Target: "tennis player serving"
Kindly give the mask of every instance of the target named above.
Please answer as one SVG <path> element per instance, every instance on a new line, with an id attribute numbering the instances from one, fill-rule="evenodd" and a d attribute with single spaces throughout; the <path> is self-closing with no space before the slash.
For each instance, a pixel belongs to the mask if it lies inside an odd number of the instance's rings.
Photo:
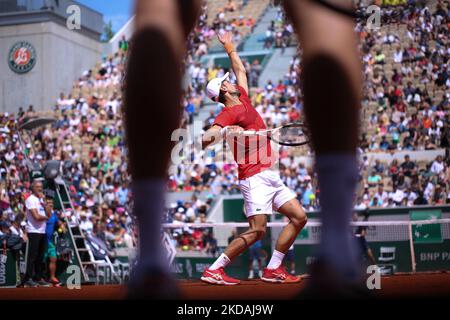
<path id="1" fill-rule="evenodd" d="M 263 238 L 266 231 L 267 215 L 272 214 L 274 210 L 286 216 L 290 220 L 278 237 L 275 249 L 271 258 L 261 277 L 263 281 L 275 283 L 299 282 L 301 279 L 286 272 L 282 264 L 283 258 L 301 230 L 305 226 L 307 219 L 304 211 L 296 198 L 295 194 L 285 186 L 277 172 L 273 171 L 275 164 L 275 158 L 268 138 L 255 136 L 253 138 L 240 139 L 240 133 L 245 130 L 266 130 L 265 122 L 251 104 L 248 94 L 248 86 L 245 68 L 234 46 L 231 33 L 227 32 L 218 35 L 218 39 L 223 45 L 229 57 L 232 69 L 237 79 L 237 86 L 228 81 L 228 73 L 221 77 L 213 79 L 207 84 L 206 91 L 209 98 L 216 102 L 220 102 L 225 106 L 216 118 L 213 125 L 203 136 L 202 147 L 204 148 L 225 138 L 232 146 L 234 158 L 238 165 L 239 185 L 244 198 L 244 210 L 249 223 L 249 230 L 241 234 L 235 239 L 209 268 L 205 270 L 201 278 L 205 282 L 213 284 L 230 285 L 240 284 L 239 280 L 230 277 L 225 274 L 224 269 L 233 259 L 258 240 Z M 236 140 L 244 142 L 235 144 Z"/>

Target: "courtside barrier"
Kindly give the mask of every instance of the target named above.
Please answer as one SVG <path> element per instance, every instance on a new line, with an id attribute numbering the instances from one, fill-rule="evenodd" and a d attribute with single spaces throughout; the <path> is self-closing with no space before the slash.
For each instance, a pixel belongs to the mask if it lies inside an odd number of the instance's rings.
<path id="1" fill-rule="evenodd" d="M 378 237 L 385 237 L 386 241 L 399 242 L 408 242 L 410 261 L 410 272 L 417 272 L 416 246 L 431 240 L 431 236 L 422 230 L 428 226 L 438 227 L 441 240 L 443 246 L 442 257 L 434 257 L 439 258 L 448 263 L 446 270 L 450 270 L 450 218 L 442 219 L 413 220 L 405 221 L 354 221 L 349 224 L 354 227 L 365 227 L 375 229 L 387 229 L 378 233 Z M 225 228 L 228 230 L 239 228 L 246 228 L 249 226 L 247 222 L 219 222 L 217 223 L 167 223 L 163 224 L 163 228 L 168 229 L 176 229 L 215 228 Z M 379 261 L 390 261 L 388 257 L 392 246 L 384 246 L 380 251 Z M 282 229 L 288 222 L 268 222 L 266 227 Z M 316 227 L 321 227 L 322 224 L 320 220 L 308 221 L 304 230 Z M 295 242 L 301 247 L 302 243 L 301 240 Z M 371 233 L 368 233 L 369 246 Z M 315 238 L 315 244 L 319 241 Z M 424 257 L 427 257 L 424 252 Z"/>

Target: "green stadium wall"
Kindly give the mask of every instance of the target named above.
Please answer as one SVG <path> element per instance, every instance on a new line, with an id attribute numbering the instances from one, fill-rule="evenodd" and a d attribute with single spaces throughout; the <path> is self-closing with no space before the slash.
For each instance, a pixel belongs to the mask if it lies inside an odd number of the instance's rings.
<path id="1" fill-rule="evenodd" d="M 421 226 L 413 226 L 413 234 L 422 234 L 422 236 L 414 237 L 414 250 L 417 272 L 450 270 L 450 224 L 433 224 Z M 412 272 L 412 260 L 409 239 L 404 237 L 408 226 L 400 226 L 402 235 L 390 235 L 394 237 L 403 237 L 402 240 L 383 241 L 383 233 L 373 225 L 368 228 L 368 233 L 374 240 L 368 239 L 368 244 L 376 259 L 378 265 L 387 272 L 391 270 L 396 273 Z M 368 214 L 370 221 L 378 221 L 401 220 L 406 221 L 427 219 L 431 217 L 440 218 L 450 218 L 450 206 L 423 206 L 419 207 L 407 207 L 372 209 L 365 211 L 357 211 L 359 215 Z M 309 265 L 315 260 L 315 253 L 320 235 L 320 227 L 314 226 L 309 226 L 300 233 L 294 245 L 295 267 L 297 273 L 306 273 Z M 175 261 L 174 272 L 181 278 L 200 278 L 202 270 L 214 261 L 214 257 L 199 258 L 177 257 Z M 243 198 L 223 199 L 223 222 L 246 222 L 243 212 Z M 248 274 L 249 258 L 247 251 L 231 263 L 227 270 L 230 275 L 239 278 L 246 278 Z M 268 228 L 268 232 L 263 242 L 263 247 L 270 256 L 278 232 L 272 228 Z M 379 261 L 381 248 L 389 248 L 395 252 L 390 261 Z M 321 212 L 308 212 L 309 219 L 318 221 Z M 282 215 L 276 214 L 271 218 L 274 222 L 281 221 Z M 238 232 L 245 230 L 245 228 L 238 228 Z"/>

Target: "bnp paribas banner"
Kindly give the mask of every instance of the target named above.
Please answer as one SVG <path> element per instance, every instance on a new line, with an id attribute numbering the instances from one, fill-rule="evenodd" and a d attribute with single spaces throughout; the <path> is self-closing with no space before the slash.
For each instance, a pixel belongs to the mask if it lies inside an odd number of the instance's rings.
<path id="1" fill-rule="evenodd" d="M 369 247 L 382 271 L 388 274 L 399 272 L 413 272 L 413 255 L 415 259 L 415 271 L 427 271 L 450 270 L 450 223 L 437 223 L 435 224 L 417 224 L 412 226 L 413 250 L 412 254 L 408 225 L 396 225 L 370 226 L 366 227 L 366 238 Z M 297 272 L 303 273 L 307 271 L 308 267 L 315 259 L 315 253 L 321 238 L 322 226 L 307 226 L 299 235 L 295 243 L 294 252 Z M 405 212 L 397 212 L 400 210 L 383 210 L 386 212 L 377 212 L 369 216 L 369 221 L 405 221 L 432 220 L 450 217 L 448 209 L 438 209 L 429 208 L 418 210 L 409 210 Z M 272 228 L 272 243 L 274 244 L 282 228 Z"/>
<path id="2" fill-rule="evenodd" d="M 440 270 L 450 270 L 450 224 L 434 224 L 414 225 L 412 229 L 417 271 Z M 431 220 L 443 218 L 441 210 L 417 210 L 410 212 L 410 220 Z"/>
<path id="3" fill-rule="evenodd" d="M 366 231 L 366 239 L 378 265 L 385 274 L 390 274 L 398 272 L 412 272 L 413 264 L 408 225 L 386 225 L 381 226 L 367 226 Z M 450 270 L 450 223 L 440 224 L 413 225 L 412 230 L 416 272 L 427 271 Z M 400 208 L 379 209 L 369 210 L 369 221 L 411 221 L 450 218 L 450 207 L 442 206 L 437 209 L 431 206 L 424 209 Z M 318 225 L 305 227 L 295 240 L 294 253 L 295 269 L 297 273 L 306 273 L 309 265 L 315 260 L 315 252 L 320 241 L 322 228 Z M 172 271 L 180 278 L 199 278 L 205 267 L 213 262 L 214 257 L 176 257 Z M 229 222 L 241 221 L 242 199 L 234 199 L 224 201 L 224 221 Z M 227 268 L 227 272 L 232 276 L 242 278 L 247 276 L 250 262 L 246 251 Z M 282 228 L 269 228 L 268 239 L 269 244 L 265 249 L 269 255 Z M 310 221 L 320 220 L 320 213 L 309 213 Z M 275 215 L 273 221 L 282 221 L 281 215 Z"/>
<path id="4" fill-rule="evenodd" d="M 411 272 L 413 269 L 413 265 L 411 248 L 408 227 L 407 225 L 387 225 L 385 226 L 369 226 L 366 230 L 366 238 L 368 245 L 376 259 L 377 264 L 387 273 L 404 272 Z M 427 271 L 450 270 L 450 223 L 441 223 L 433 224 L 413 225 L 412 230 L 414 254 L 416 271 Z M 299 268 L 301 272 L 306 271 L 308 265 L 312 263 L 315 259 L 314 252 L 320 240 L 321 226 L 306 227 L 299 236 L 296 241 L 295 251 L 296 259 L 300 264 Z M 408 219 L 412 221 L 423 220 L 429 220 L 445 218 L 440 210 L 413 210 L 406 216 L 383 216 L 383 221 Z"/>

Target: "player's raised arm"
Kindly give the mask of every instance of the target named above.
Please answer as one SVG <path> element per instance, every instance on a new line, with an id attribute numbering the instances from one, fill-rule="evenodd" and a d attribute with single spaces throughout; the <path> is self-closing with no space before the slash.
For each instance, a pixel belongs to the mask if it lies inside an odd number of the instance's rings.
<path id="1" fill-rule="evenodd" d="M 236 76 L 237 80 L 237 84 L 243 88 L 244 88 L 248 95 L 248 86 L 246 72 L 245 68 L 237 52 L 232 40 L 232 32 L 226 32 L 222 34 L 218 33 L 217 35 L 219 40 L 224 47 L 230 59 L 232 69 Z"/>

